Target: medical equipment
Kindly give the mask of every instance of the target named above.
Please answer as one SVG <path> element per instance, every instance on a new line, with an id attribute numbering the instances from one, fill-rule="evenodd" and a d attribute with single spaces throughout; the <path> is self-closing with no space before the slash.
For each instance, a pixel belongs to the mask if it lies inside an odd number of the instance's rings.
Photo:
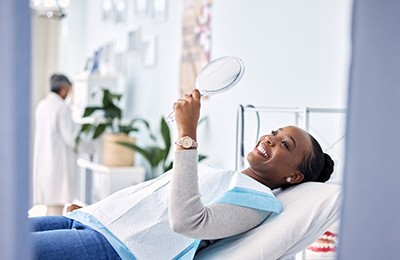
<path id="1" fill-rule="evenodd" d="M 238 83 L 244 74 L 245 68 L 243 61 L 240 58 L 232 56 L 225 56 L 216 59 L 206 65 L 199 73 L 196 78 L 195 86 L 200 92 L 202 96 L 208 96 L 217 94 L 222 93 L 230 89 Z M 167 118 L 167 122 L 171 122 L 174 121 L 174 111 L 169 114 Z"/>

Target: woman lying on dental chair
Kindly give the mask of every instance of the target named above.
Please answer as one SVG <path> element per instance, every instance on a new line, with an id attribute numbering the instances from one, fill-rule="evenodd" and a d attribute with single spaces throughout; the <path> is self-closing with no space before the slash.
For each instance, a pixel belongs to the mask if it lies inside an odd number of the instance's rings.
<path id="1" fill-rule="evenodd" d="M 179 136 L 174 157 L 173 169 L 157 178 L 122 190 L 97 203 L 72 211 L 63 216 L 52 216 L 31 218 L 34 230 L 31 234 L 36 258 L 43 259 L 193 259 L 196 252 L 216 240 L 243 233 L 259 225 L 266 219 L 281 212 L 282 206 L 271 191 L 309 181 L 324 182 L 329 179 L 333 171 L 333 162 L 329 155 L 325 154 L 316 140 L 302 129 L 292 126 L 283 127 L 267 135 L 262 136 L 255 148 L 247 156 L 250 167 L 239 172 L 198 167 L 197 154 L 196 130 L 200 112 L 201 95 L 196 89 L 174 102 L 175 118 Z"/>

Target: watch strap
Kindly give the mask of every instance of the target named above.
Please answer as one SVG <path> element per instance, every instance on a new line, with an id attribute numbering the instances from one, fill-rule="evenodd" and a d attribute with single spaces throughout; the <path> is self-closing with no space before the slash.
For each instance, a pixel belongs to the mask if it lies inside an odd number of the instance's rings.
<path id="1" fill-rule="evenodd" d="M 179 138 L 175 143 L 175 144 L 184 148 L 185 149 L 196 148 L 198 147 L 198 143 L 195 140 L 188 136 L 186 136 Z"/>

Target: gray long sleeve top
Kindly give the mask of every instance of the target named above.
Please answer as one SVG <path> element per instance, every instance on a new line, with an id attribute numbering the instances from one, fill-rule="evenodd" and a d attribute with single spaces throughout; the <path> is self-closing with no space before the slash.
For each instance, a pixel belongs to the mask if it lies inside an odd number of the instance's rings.
<path id="1" fill-rule="evenodd" d="M 173 174 L 171 183 L 169 213 L 171 227 L 176 232 L 192 238 L 207 240 L 218 239 L 236 235 L 249 230 L 257 226 L 272 213 L 236 205 L 218 203 L 214 203 L 206 206 L 202 203 L 198 185 L 198 155 L 197 150 L 184 150 L 182 151 L 176 151 L 173 168 Z"/>

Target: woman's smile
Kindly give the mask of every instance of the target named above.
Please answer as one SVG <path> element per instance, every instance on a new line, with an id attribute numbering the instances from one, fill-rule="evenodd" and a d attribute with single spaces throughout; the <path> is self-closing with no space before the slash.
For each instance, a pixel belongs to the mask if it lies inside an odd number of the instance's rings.
<path id="1" fill-rule="evenodd" d="M 269 158 L 270 156 L 270 155 L 267 151 L 266 147 L 265 146 L 261 141 L 256 147 L 256 149 L 260 155 L 261 155 L 266 158 Z"/>

